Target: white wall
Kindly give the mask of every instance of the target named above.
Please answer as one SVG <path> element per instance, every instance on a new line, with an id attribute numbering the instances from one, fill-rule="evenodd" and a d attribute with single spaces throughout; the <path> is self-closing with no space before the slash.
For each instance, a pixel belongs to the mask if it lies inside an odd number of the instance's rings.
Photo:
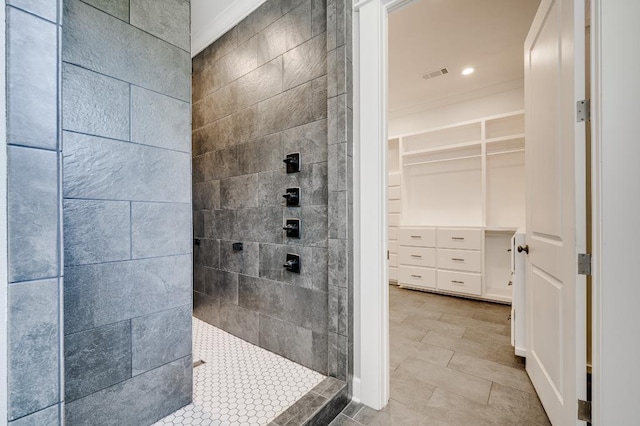
<path id="1" fill-rule="evenodd" d="M 6 95 L 0 99 L 0 144 L 3 148 L 0 152 L 0 424 L 7 419 L 7 399 L 8 389 L 7 372 L 8 352 L 7 325 L 8 312 L 7 308 L 8 284 L 7 232 L 7 195 L 6 190 L 7 182 L 6 123 Z M 5 6 L 0 9 L 0 23 L 2 30 L 0 34 L 0 57 L 4 63 L 6 57 L 5 52 L 5 31 L 6 27 Z M 0 92 L 6 94 L 6 75 L 4 71 L 0 75 Z"/>
<path id="2" fill-rule="evenodd" d="M 596 11 L 592 25 L 596 62 L 593 69 L 594 87 L 593 122 L 596 160 L 594 164 L 596 172 L 594 185 L 596 226 L 594 231 L 597 241 L 595 245 L 594 304 L 594 347 L 595 425 L 620 425 L 637 423 L 637 385 L 640 381 L 638 358 L 640 351 L 640 336 L 637 329 L 640 319 L 638 305 L 640 290 L 637 265 L 640 236 L 640 166 L 640 149 L 638 129 L 640 86 L 638 79 L 640 72 L 640 57 L 638 53 L 640 2 L 636 0 L 597 0 L 595 4 Z"/>
<path id="3" fill-rule="evenodd" d="M 523 87 L 513 89 L 483 97 L 443 106 L 431 108 L 426 110 L 401 117 L 390 116 L 388 124 L 389 138 L 404 134 L 417 132 L 431 128 L 443 126 L 450 124 L 513 111 L 524 109 L 524 92 Z"/>
<path id="4" fill-rule="evenodd" d="M 229 30 L 258 7 L 267 0 L 191 0 L 191 49 L 192 57 L 201 51 Z"/>

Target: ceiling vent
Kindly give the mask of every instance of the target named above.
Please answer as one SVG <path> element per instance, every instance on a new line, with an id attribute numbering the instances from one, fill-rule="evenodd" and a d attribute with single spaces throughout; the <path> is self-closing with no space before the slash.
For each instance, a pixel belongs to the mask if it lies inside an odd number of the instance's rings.
<path id="1" fill-rule="evenodd" d="M 445 67 L 439 69 L 427 72 L 421 77 L 427 80 L 430 79 L 445 75 L 449 73 L 448 69 Z"/>

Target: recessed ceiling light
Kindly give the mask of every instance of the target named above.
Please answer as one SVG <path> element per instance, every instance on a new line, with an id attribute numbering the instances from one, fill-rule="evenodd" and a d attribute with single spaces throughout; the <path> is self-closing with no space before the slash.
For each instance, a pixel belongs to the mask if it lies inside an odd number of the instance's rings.
<path id="1" fill-rule="evenodd" d="M 462 71 L 463 76 L 464 75 L 468 75 L 472 74 L 475 70 L 474 68 L 470 67 L 466 68 Z"/>

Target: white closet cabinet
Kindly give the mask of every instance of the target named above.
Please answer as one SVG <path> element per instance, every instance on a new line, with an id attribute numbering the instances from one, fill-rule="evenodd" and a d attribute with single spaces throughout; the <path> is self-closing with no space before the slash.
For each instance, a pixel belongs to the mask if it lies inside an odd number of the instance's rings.
<path id="1" fill-rule="evenodd" d="M 400 222 L 401 212 L 401 195 L 400 186 L 401 176 L 399 168 L 399 139 L 389 140 L 389 159 L 388 168 L 389 172 L 388 179 L 387 199 L 388 221 L 388 245 L 389 281 L 397 283 L 398 279 L 398 226 Z"/>
<path id="2" fill-rule="evenodd" d="M 524 227 L 525 216 L 524 183 L 524 111 L 515 112 L 488 117 L 398 137 L 389 141 L 389 217 L 390 277 L 397 277 L 399 285 L 508 303 L 512 301 L 511 238 L 517 229 Z"/>

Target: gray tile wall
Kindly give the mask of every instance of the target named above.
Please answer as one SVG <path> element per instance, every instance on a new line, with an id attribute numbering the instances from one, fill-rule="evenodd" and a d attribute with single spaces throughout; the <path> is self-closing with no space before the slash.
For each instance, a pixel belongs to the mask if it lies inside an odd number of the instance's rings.
<path id="1" fill-rule="evenodd" d="M 191 209 L 191 131 L 189 25 L 189 2 L 185 0 L 64 0 L 62 42 L 62 124 L 64 248 L 64 340 L 65 424 L 150 424 L 191 401 L 192 220 Z"/>
<path id="2" fill-rule="evenodd" d="M 194 248 L 194 310 L 197 317 L 251 342 L 325 374 L 329 372 L 329 315 L 328 172 L 331 167 L 329 156 L 327 112 L 327 61 L 326 0 L 268 0 L 262 6 L 193 59 L 193 195 L 194 237 L 201 241 Z M 286 218 L 302 218 L 302 239 L 287 239 L 282 229 Z M 301 173 L 286 174 L 282 159 L 290 152 L 302 152 Z M 301 187 L 301 207 L 285 208 L 283 195 L 288 187 Z M 282 269 L 287 253 L 301 254 L 302 274 L 293 274 Z M 244 250 L 236 253 L 232 248 L 233 242 L 243 242 Z"/>
<path id="3" fill-rule="evenodd" d="M 59 84 L 58 80 L 60 59 L 58 37 L 60 33 L 58 3 L 53 0 L 8 0 L 6 4 L 7 55 L 6 60 L 7 94 L 8 212 L 9 257 L 8 322 L 9 353 L 8 378 L 8 419 L 1 419 L 0 423 L 21 426 L 39 424 L 58 425 L 62 423 L 62 350 L 61 291 L 62 287 L 61 264 L 61 207 L 60 186 L 61 178 L 58 112 L 59 108 Z"/>
<path id="4" fill-rule="evenodd" d="M 328 181 L 329 201 L 328 205 L 329 253 L 329 347 L 328 351 L 330 375 L 348 381 L 350 396 L 352 391 L 353 361 L 353 168 L 353 125 L 352 4 L 352 0 L 327 0 L 327 22 L 328 76 L 327 82 L 328 112 Z"/>

